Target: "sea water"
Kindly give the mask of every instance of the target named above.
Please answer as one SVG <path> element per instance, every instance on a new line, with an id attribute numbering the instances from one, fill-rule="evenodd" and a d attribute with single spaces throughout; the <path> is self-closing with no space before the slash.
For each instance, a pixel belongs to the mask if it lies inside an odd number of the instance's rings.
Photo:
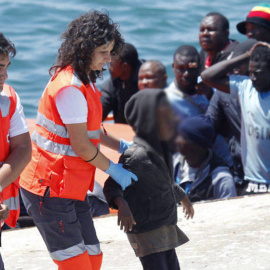
<path id="1" fill-rule="evenodd" d="M 106 10 L 112 19 L 120 25 L 120 30 L 124 37 L 126 42 L 132 43 L 137 48 L 140 58 L 147 60 L 159 60 L 166 66 L 169 84 L 173 79 L 172 65 L 173 54 L 177 47 L 184 44 L 194 45 L 199 51 L 198 31 L 201 20 L 208 12 L 216 11 L 222 13 L 230 20 L 230 37 L 242 41 L 247 38 L 243 35 L 239 34 L 236 29 L 236 24 L 245 19 L 251 8 L 259 3 L 257 1 L 231 0 L 222 1 L 218 0 L 211 1 L 201 0 L 194 1 L 180 0 L 95 0 L 45 0 L 0 0 L 0 31 L 14 43 L 17 49 L 17 55 L 13 60 L 8 72 L 9 76 L 7 83 L 14 87 L 21 99 L 27 118 L 35 118 L 40 97 L 49 78 L 48 71 L 56 59 L 58 49 L 61 43 L 60 36 L 69 22 L 81 14 L 92 9 Z M 104 75 L 103 80 L 107 79 L 109 75 L 107 71 Z M 97 86 L 101 85 L 103 81 L 98 79 Z"/>

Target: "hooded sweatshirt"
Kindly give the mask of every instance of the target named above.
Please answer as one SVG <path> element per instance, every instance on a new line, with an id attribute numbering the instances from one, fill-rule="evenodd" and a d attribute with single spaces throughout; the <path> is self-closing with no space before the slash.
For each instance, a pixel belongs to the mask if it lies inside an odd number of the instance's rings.
<path id="1" fill-rule="evenodd" d="M 159 139 L 157 111 L 159 105 L 166 97 L 165 93 L 161 90 L 153 89 L 147 89 L 135 94 L 128 102 L 125 108 L 125 113 L 126 119 L 135 132 L 134 143 L 120 158 L 120 163 L 123 163 L 124 167 L 136 174 L 139 180 L 132 185 L 123 192 L 120 186 L 109 177 L 104 186 L 104 193 L 110 207 L 117 208 L 113 201 L 117 196 L 124 196 L 128 204 L 136 222 L 131 232 L 136 233 L 151 231 L 165 225 L 175 225 L 177 221 L 177 216 L 176 203 L 181 201 L 185 195 L 184 190 L 173 181 L 172 172 L 172 162 L 168 142 L 163 142 Z"/>

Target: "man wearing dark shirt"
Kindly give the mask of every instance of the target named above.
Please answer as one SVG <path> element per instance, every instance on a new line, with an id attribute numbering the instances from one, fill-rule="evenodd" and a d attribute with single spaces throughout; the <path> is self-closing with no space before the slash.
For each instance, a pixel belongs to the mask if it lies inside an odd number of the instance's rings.
<path id="1" fill-rule="evenodd" d="M 229 23 L 227 18 L 221 14 L 216 12 L 211 12 L 206 15 L 202 20 L 200 25 L 199 34 L 199 41 L 202 49 L 200 53 L 201 65 L 201 71 L 218 62 L 227 58 L 230 53 L 232 49 L 238 42 L 234 40 L 229 39 Z"/>
<path id="2" fill-rule="evenodd" d="M 138 92 L 138 72 L 142 62 L 138 58 L 138 54 L 136 49 L 132 44 L 126 43 L 123 48 L 122 51 L 118 57 L 113 57 L 111 62 L 109 66 L 111 77 L 102 84 L 101 89 L 102 97 L 101 95 L 101 100 L 103 108 L 103 120 L 105 120 L 108 115 L 112 110 L 114 117 L 115 123 L 126 123 L 124 115 L 124 108 L 126 103 L 132 95 Z"/>

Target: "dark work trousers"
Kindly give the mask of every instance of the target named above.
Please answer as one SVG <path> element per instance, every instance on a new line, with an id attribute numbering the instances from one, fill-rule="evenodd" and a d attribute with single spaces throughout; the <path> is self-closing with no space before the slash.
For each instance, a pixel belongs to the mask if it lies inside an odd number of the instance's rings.
<path id="1" fill-rule="evenodd" d="M 5 270 L 4 265 L 1 254 L 0 255 L 0 270 Z"/>
<path id="2" fill-rule="evenodd" d="M 96 233 L 90 211 L 91 207 L 86 196 L 85 201 L 80 201 L 62 198 L 50 197 L 49 187 L 43 198 L 22 188 L 21 189 L 21 195 L 28 213 L 31 215 L 44 240 L 52 259 L 60 261 L 74 257 L 84 253 L 87 249 L 88 255 L 98 255 L 101 253 L 100 246 Z"/>
<path id="3" fill-rule="evenodd" d="M 167 251 L 156 253 L 151 254 L 140 258 L 144 270 L 180 270 L 180 266 L 178 260 L 175 250 L 176 249 L 172 249 Z"/>

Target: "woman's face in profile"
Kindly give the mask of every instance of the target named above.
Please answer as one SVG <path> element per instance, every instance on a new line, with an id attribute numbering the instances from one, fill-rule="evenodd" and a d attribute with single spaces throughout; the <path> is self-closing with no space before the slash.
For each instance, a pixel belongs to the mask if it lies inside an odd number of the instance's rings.
<path id="1" fill-rule="evenodd" d="M 93 53 L 92 60 L 90 66 L 90 70 L 95 71 L 102 70 L 105 64 L 111 62 L 111 53 L 114 47 L 114 41 L 111 41 L 106 44 L 100 46 L 96 48 L 95 49 Z"/>

